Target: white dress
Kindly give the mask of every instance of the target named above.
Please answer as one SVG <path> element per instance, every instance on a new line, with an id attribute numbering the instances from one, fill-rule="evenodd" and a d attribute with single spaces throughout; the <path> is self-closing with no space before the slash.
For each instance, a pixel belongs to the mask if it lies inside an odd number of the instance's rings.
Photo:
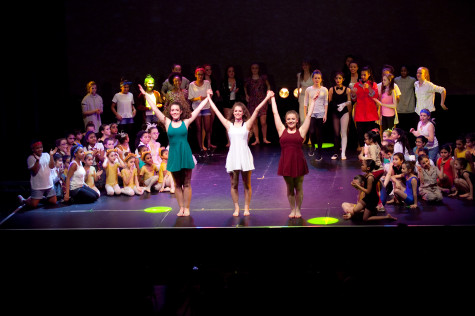
<path id="1" fill-rule="evenodd" d="M 248 145 L 248 137 L 249 131 L 247 128 L 246 123 L 243 123 L 243 125 L 239 127 L 234 126 L 232 123 L 229 128 L 228 133 L 230 141 L 230 145 L 228 153 L 226 160 L 226 170 L 229 174 L 235 170 L 247 171 L 254 170 L 253 156 Z"/>

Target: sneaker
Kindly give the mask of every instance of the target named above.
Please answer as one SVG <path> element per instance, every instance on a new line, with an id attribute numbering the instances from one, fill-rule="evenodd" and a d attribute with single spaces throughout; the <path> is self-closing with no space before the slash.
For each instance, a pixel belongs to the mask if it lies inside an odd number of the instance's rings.
<path id="1" fill-rule="evenodd" d="M 315 148 L 316 147 L 312 146 L 309 148 L 308 155 L 309 156 L 314 156 L 315 152 Z"/>
<path id="2" fill-rule="evenodd" d="M 338 158 L 338 154 L 334 154 L 331 158 L 332 160 L 336 160 Z"/>
<path id="3" fill-rule="evenodd" d="M 321 155 L 317 155 L 315 158 L 315 161 L 321 161 L 322 160 L 322 156 Z"/>
<path id="4" fill-rule="evenodd" d="M 17 197 L 19 201 L 20 205 L 24 205 L 26 203 L 26 199 L 24 199 L 22 195 L 18 195 Z"/>

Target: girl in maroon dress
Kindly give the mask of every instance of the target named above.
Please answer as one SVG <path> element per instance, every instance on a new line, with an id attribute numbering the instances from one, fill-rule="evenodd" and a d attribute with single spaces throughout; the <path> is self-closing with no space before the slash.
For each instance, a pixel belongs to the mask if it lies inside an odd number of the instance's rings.
<path id="1" fill-rule="evenodd" d="M 278 175 L 283 176 L 287 187 L 287 194 L 290 205 L 291 211 L 289 218 L 301 218 L 301 207 L 303 199 L 303 182 L 304 176 L 309 172 L 306 160 L 303 153 L 302 144 L 308 131 L 310 124 L 310 118 L 313 111 L 314 103 L 311 103 L 305 114 L 305 119 L 300 127 L 298 112 L 292 110 L 287 112 L 285 116 L 285 126 L 281 121 L 274 95 L 271 99 L 272 106 L 272 110 L 281 148 L 281 155 L 278 167 Z"/>

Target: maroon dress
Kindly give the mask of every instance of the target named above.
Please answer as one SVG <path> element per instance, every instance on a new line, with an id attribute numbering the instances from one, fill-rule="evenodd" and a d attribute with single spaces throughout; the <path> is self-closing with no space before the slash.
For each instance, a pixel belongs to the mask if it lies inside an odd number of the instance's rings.
<path id="1" fill-rule="evenodd" d="M 298 130 L 292 134 L 287 132 L 287 129 L 285 129 L 280 138 L 281 154 L 278 167 L 278 175 L 284 176 L 297 177 L 306 175 L 309 172 L 306 159 L 305 160 L 302 148 L 302 144 L 304 140 L 301 136 Z"/>

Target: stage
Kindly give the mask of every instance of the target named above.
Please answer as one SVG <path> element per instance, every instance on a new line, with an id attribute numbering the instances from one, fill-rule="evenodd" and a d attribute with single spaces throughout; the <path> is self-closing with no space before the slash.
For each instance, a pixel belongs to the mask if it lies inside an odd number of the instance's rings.
<path id="1" fill-rule="evenodd" d="M 290 219 L 284 179 L 276 174 L 280 151 L 278 144 L 252 147 L 256 168 L 252 175 L 251 216 L 234 217 L 229 178 L 224 169 L 226 149 L 217 150 L 212 157 L 199 158 L 192 177 L 191 217 L 179 217 L 176 199 L 169 193 L 146 193 L 141 196 L 103 196 L 94 204 L 60 205 L 29 210 L 14 209 L 1 220 L 0 230 L 2 245 L 5 301 L 19 312 L 44 311 L 68 315 L 71 311 L 126 312 L 136 315 L 241 315 L 251 310 L 264 314 L 286 311 L 298 315 L 316 311 L 368 310 L 360 303 L 366 300 L 369 291 L 382 295 L 378 301 L 369 303 L 375 309 L 386 308 L 403 287 L 405 297 L 413 297 L 410 303 L 399 297 L 398 306 L 403 309 L 421 307 L 437 299 L 454 308 L 467 306 L 461 285 L 470 280 L 474 262 L 471 254 L 475 216 L 473 202 L 445 197 L 443 203 L 432 205 L 420 201 L 418 209 L 413 210 L 400 206 L 385 206 L 398 221 L 363 222 L 357 219 L 343 220 L 341 202 L 355 202 L 357 192 L 349 183 L 360 170 L 356 154 L 349 151 L 347 161 L 330 160 L 330 149 L 325 153 L 323 161 L 314 164 L 307 155 L 310 172 L 305 176 L 302 219 Z M 169 212 L 146 212 L 153 207 L 172 207 Z M 314 218 L 325 218 L 324 223 L 312 223 Z M 243 205 L 243 190 L 240 184 L 240 205 Z"/>
<path id="2" fill-rule="evenodd" d="M 174 194 L 153 192 L 134 196 L 108 196 L 104 194 L 95 203 L 66 205 L 59 203 L 56 207 L 45 206 L 32 210 L 16 209 L 1 221 L 0 229 L 62 229 L 133 229 L 214 228 L 273 227 L 280 228 L 295 227 L 316 228 L 324 226 L 340 227 L 361 226 L 471 226 L 475 224 L 475 214 L 472 201 L 446 197 L 441 204 L 432 204 L 419 200 L 419 208 L 412 210 L 404 206 L 386 205 L 386 211 L 397 217 L 397 221 L 384 220 L 380 221 L 366 222 L 357 219 L 343 220 L 342 202 L 355 202 L 357 192 L 350 184 L 353 177 L 361 173 L 359 162 L 355 153 L 348 153 L 348 160 L 330 160 L 331 148 L 326 149 L 323 161 L 315 162 L 306 154 L 310 171 L 304 178 L 304 197 L 302 207 L 302 219 L 289 219 L 290 210 L 286 194 L 286 187 L 283 178 L 277 175 L 277 168 L 280 155 L 279 145 L 272 144 L 252 147 L 255 165 L 255 169 L 252 174 L 251 216 L 243 216 L 244 191 L 241 182 L 239 187 L 241 212 L 239 217 L 232 217 L 233 205 L 230 193 L 230 180 L 225 171 L 226 148 L 214 152 L 213 156 L 204 158 L 197 157 L 198 163 L 193 171 L 191 184 L 192 188 L 192 197 L 189 217 L 180 217 L 176 215 L 179 209 Z M 161 212 L 155 207 L 169 207 L 170 211 Z M 320 222 L 315 218 L 322 218 Z"/>

